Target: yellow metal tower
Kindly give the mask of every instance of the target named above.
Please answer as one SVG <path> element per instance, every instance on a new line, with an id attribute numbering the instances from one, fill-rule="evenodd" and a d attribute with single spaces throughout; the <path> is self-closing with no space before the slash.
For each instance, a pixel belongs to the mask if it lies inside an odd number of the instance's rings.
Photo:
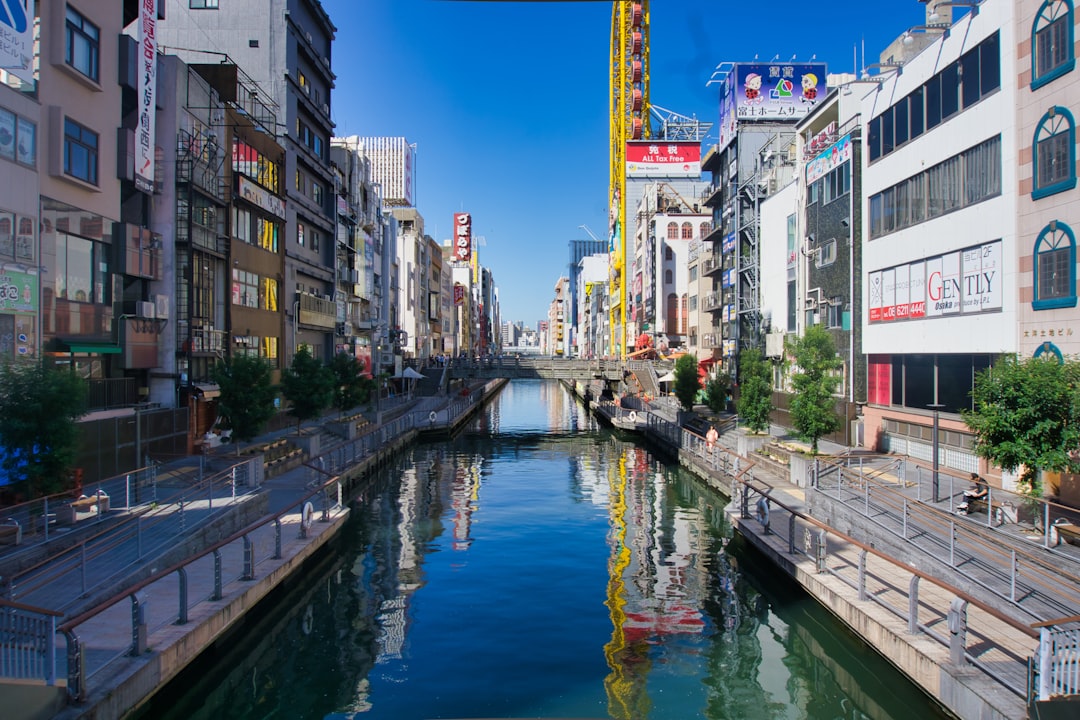
<path id="1" fill-rule="evenodd" d="M 649 0 L 614 0 L 612 13 L 610 69 L 610 126 L 609 239 L 609 326 L 611 351 L 620 359 L 625 359 L 627 351 L 627 277 L 626 206 L 626 147 L 627 141 L 651 138 L 649 84 Z"/>

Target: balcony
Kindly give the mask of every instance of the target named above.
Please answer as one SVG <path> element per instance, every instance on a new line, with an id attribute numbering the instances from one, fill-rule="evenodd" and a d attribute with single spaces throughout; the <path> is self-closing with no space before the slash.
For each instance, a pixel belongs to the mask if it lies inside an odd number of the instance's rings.
<path id="1" fill-rule="evenodd" d="M 722 194 L 724 187 L 721 183 L 704 188 L 699 198 L 701 204 L 707 207 L 715 207 L 720 203 Z"/>
<path id="2" fill-rule="evenodd" d="M 298 293 L 297 298 L 299 305 L 298 322 L 304 325 L 332 330 L 336 328 L 336 302 L 308 293 Z"/>
<path id="3" fill-rule="evenodd" d="M 139 403 L 137 379 L 133 378 L 109 378 L 105 379 L 87 379 L 87 411 L 114 409 L 133 406 Z"/>
<path id="4" fill-rule="evenodd" d="M 701 298 L 700 303 L 701 309 L 707 312 L 714 312 L 720 310 L 723 304 L 720 293 L 712 293 Z"/>
<path id="5" fill-rule="evenodd" d="M 715 274 L 719 271 L 723 269 L 721 260 L 715 257 L 710 257 L 701 262 L 701 273 L 706 276 L 710 276 Z"/>

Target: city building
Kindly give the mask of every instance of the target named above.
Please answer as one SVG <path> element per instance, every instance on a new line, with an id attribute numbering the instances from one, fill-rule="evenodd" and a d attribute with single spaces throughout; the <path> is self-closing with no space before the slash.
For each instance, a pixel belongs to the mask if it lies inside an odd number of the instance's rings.
<path id="1" fill-rule="evenodd" d="M 1021 266 L 1020 258 L 1033 258 L 1042 241 L 1033 229 L 1022 241 L 1017 237 L 1021 189 L 1026 189 L 1028 208 L 1039 208 L 1040 194 L 1032 181 L 1039 149 L 1037 119 L 1021 133 L 1017 115 L 1021 96 L 1025 96 L 1025 112 L 1035 116 L 1039 102 L 1031 98 L 1031 59 L 1021 68 L 1017 51 L 1037 35 L 1038 19 L 1019 29 L 1014 1 L 985 0 L 953 24 L 939 23 L 908 30 L 900 38 L 933 32 L 935 42 L 903 64 L 902 71 L 883 72 L 879 83 L 862 97 L 863 149 L 862 289 L 865 310 L 860 318 L 868 367 L 865 443 L 872 447 L 925 458 L 933 457 L 932 438 L 940 438 L 940 459 L 956 470 L 985 472 L 973 449 L 973 438 L 958 412 L 971 407 L 974 376 L 999 357 L 1020 351 L 1019 318 L 1028 312 L 1033 319 L 1041 312 L 1035 291 L 1021 294 L 1021 286 L 1033 287 L 1032 262 Z M 1075 154 L 1075 136 L 1068 129 L 1068 152 Z M 938 8 L 927 6 L 928 19 Z"/>
<path id="2" fill-rule="evenodd" d="M 279 111 L 274 132 L 286 150 L 284 174 L 285 206 L 285 272 L 282 282 L 283 304 L 292 321 L 286 325 L 288 341 L 287 363 L 300 345 L 306 345 L 315 357 L 328 362 L 337 346 L 335 336 L 338 325 L 335 279 L 337 201 L 336 174 L 330 165 L 330 142 L 333 132 L 330 101 L 335 78 L 331 69 L 332 45 L 337 30 L 318 0 L 243 0 L 227 3 L 203 3 L 200 8 L 187 0 L 164 0 L 166 19 L 158 25 L 158 41 L 165 50 L 191 63 L 210 63 L 225 59 L 241 68 Z"/>
<path id="3" fill-rule="evenodd" d="M 577 321 L 579 314 L 579 275 L 583 258 L 597 254 L 606 253 L 607 249 L 607 243 L 595 237 L 586 226 L 581 226 L 590 236 L 590 240 L 578 239 L 569 240 L 569 261 L 568 265 L 569 279 L 571 291 L 569 315 L 571 322 L 570 330 L 572 354 L 579 356 L 582 352 L 582 345 L 578 338 L 579 328 Z"/>

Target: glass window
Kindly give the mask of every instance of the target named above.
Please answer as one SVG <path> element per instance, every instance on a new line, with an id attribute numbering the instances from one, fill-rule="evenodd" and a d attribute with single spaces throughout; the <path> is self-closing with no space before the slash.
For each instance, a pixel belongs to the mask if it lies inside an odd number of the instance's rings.
<path id="1" fill-rule="evenodd" d="M 894 148 L 894 110 L 891 108 L 882 114 L 881 119 L 881 136 L 882 154 L 886 155 L 892 152 Z"/>
<path id="2" fill-rule="evenodd" d="M 924 89 L 920 87 L 912 92 L 909 96 L 909 110 L 910 128 L 909 137 L 913 139 L 921 135 L 924 129 Z"/>
<path id="3" fill-rule="evenodd" d="M 256 244 L 260 247 L 271 252 L 277 253 L 279 239 L 280 225 L 274 221 L 260 217 L 256 217 Z"/>
<path id="4" fill-rule="evenodd" d="M 693 225 L 689 222 L 684 222 L 681 227 L 681 239 L 688 240 L 693 238 Z"/>
<path id="5" fill-rule="evenodd" d="M 967 108 L 979 100 L 981 96 L 981 89 L 979 76 L 980 70 L 979 66 L 980 62 L 981 48 L 976 47 L 962 55 L 960 60 L 963 108 Z"/>
<path id="6" fill-rule="evenodd" d="M 217 9 L 219 6 L 219 0 L 189 0 L 189 7 L 192 9 Z"/>
<path id="7" fill-rule="evenodd" d="M 85 76 L 96 82 L 99 78 L 100 29 L 69 5 L 66 10 L 65 37 L 65 62 Z"/>
<path id="8" fill-rule="evenodd" d="M 674 222 L 669 222 L 667 226 L 667 239 L 678 239 L 679 235 L 678 224 Z"/>
<path id="9" fill-rule="evenodd" d="M 908 141 L 909 133 L 908 98 L 904 97 L 894 108 L 894 145 L 899 146 Z"/>
<path id="10" fill-rule="evenodd" d="M 63 154 L 64 170 L 66 174 L 92 184 L 97 184 L 98 178 L 98 135 L 90 130 L 69 119 L 65 119 L 64 150 Z"/>
<path id="11" fill-rule="evenodd" d="M 938 125 L 942 119 L 941 92 L 941 83 L 940 74 L 930 79 L 925 86 L 926 118 L 926 129 L 929 130 Z"/>
<path id="12" fill-rule="evenodd" d="M 881 156 L 881 117 L 879 116 L 870 120 L 868 132 L 869 140 L 868 140 L 870 160 L 875 160 Z"/>
<path id="13" fill-rule="evenodd" d="M 17 119 L 17 159 L 19 163 L 33 167 L 36 165 L 36 125 L 32 122 L 21 117 Z"/>
<path id="14" fill-rule="evenodd" d="M 16 135 L 17 131 L 16 118 L 15 114 L 0 108 L 0 156 L 9 160 L 15 160 Z"/>
<path id="15" fill-rule="evenodd" d="M 1076 306 L 1076 279 L 1075 275 L 1076 259 L 1075 237 L 1070 227 L 1063 223 L 1054 220 L 1041 231 L 1035 243 L 1035 268 L 1033 310 L 1041 310 Z"/>
<path id="16" fill-rule="evenodd" d="M 980 92 L 984 96 L 1000 88 L 1000 46 L 999 33 L 995 32 L 980 44 Z"/>
<path id="17" fill-rule="evenodd" d="M 1035 89 L 1072 70 L 1075 64 L 1073 35 L 1074 31 L 1073 4 L 1068 0 L 1045 0 L 1039 10 L 1032 27 L 1032 77 L 1031 88 Z"/>
<path id="18" fill-rule="evenodd" d="M 940 74 L 941 112 L 941 117 L 943 121 L 959 111 L 960 73 L 960 64 L 956 62 L 945 67 Z"/>
<path id="19" fill-rule="evenodd" d="M 1040 122 L 1035 131 L 1033 154 L 1033 200 L 1076 187 L 1075 158 L 1075 127 L 1072 115 L 1066 108 L 1058 106 L 1050 109 Z"/>

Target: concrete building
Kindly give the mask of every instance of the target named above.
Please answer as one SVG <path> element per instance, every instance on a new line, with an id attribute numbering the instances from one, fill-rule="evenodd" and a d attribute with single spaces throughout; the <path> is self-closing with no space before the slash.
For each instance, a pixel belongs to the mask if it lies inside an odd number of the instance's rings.
<path id="1" fill-rule="evenodd" d="M 330 164 L 330 139 L 333 133 L 330 101 L 335 79 L 331 69 L 332 43 L 337 31 L 318 0 L 243 0 L 227 3 L 208 3 L 198 9 L 186 0 L 165 0 L 166 20 L 160 24 L 157 35 L 161 45 L 189 62 L 209 63 L 226 57 L 243 70 L 280 110 L 275 131 L 286 149 L 285 183 L 286 217 L 284 242 L 286 253 L 283 302 L 293 322 L 288 323 L 288 363 L 299 344 L 308 346 L 315 357 L 326 360 L 334 353 L 337 324 L 334 265 L 337 211 L 335 177 Z"/>
<path id="2" fill-rule="evenodd" d="M 569 257 L 568 268 L 571 291 L 569 316 L 572 324 L 570 329 L 572 354 L 576 356 L 581 353 L 582 344 L 578 338 L 580 329 L 577 323 L 580 308 L 579 281 L 578 283 L 582 260 L 586 257 L 601 253 L 607 253 L 607 243 L 594 236 L 590 240 L 574 239 L 569 241 Z M 586 231 L 591 235 L 591 231 L 583 226 Z"/>
<path id="3" fill-rule="evenodd" d="M 416 175 L 416 146 L 403 137 L 367 137 L 353 136 L 348 139 L 356 142 L 371 160 L 373 171 L 373 180 L 381 186 L 385 204 L 392 207 L 414 207 L 416 203 L 415 187 Z"/>
<path id="4" fill-rule="evenodd" d="M 577 287 L 576 291 L 579 303 L 576 317 L 574 321 L 576 346 L 575 351 L 578 357 L 589 359 L 603 358 L 609 354 L 606 318 L 607 305 L 608 257 L 605 251 L 581 258 L 576 275 Z"/>
<path id="5" fill-rule="evenodd" d="M 569 341 L 567 331 L 569 324 L 566 314 L 570 294 L 568 277 L 562 276 L 556 282 L 554 288 L 554 296 L 549 305 L 547 322 L 548 334 L 547 348 L 549 354 L 560 357 L 568 357 Z"/>
<path id="6" fill-rule="evenodd" d="M 936 41 L 903 65 L 903 72 L 884 73 L 879 85 L 862 98 L 861 114 L 864 127 L 862 226 L 863 347 L 868 356 L 866 445 L 929 459 L 940 410 L 942 461 L 958 470 L 984 472 L 958 411 L 971 407 L 973 377 L 1000 356 L 1019 351 L 1018 323 L 1023 312 L 1039 317 L 1035 294 L 1022 295 L 1020 288 L 1032 280 L 1032 262 L 1025 267 L 1018 260 L 1033 257 L 1040 246 L 1037 230 L 1020 241 L 1017 221 L 1024 172 L 1030 184 L 1039 144 L 1019 130 L 1017 103 L 1033 91 L 1019 82 L 1024 72 L 1031 73 L 1031 59 L 1022 70 L 1016 52 L 1028 43 L 1039 20 L 1019 30 L 1014 1 L 987 0 L 950 27 L 935 29 Z M 1028 183 L 1029 204 L 1041 211 L 1039 193 Z M 1029 98 L 1026 111 L 1034 118 L 1040 101 Z M 1064 198 L 1051 197 L 1047 213 L 1071 193 L 1063 188 Z M 1068 145 L 1074 159 L 1075 138 L 1070 128 Z M 1033 229 L 1042 219 L 1030 218 Z"/>

